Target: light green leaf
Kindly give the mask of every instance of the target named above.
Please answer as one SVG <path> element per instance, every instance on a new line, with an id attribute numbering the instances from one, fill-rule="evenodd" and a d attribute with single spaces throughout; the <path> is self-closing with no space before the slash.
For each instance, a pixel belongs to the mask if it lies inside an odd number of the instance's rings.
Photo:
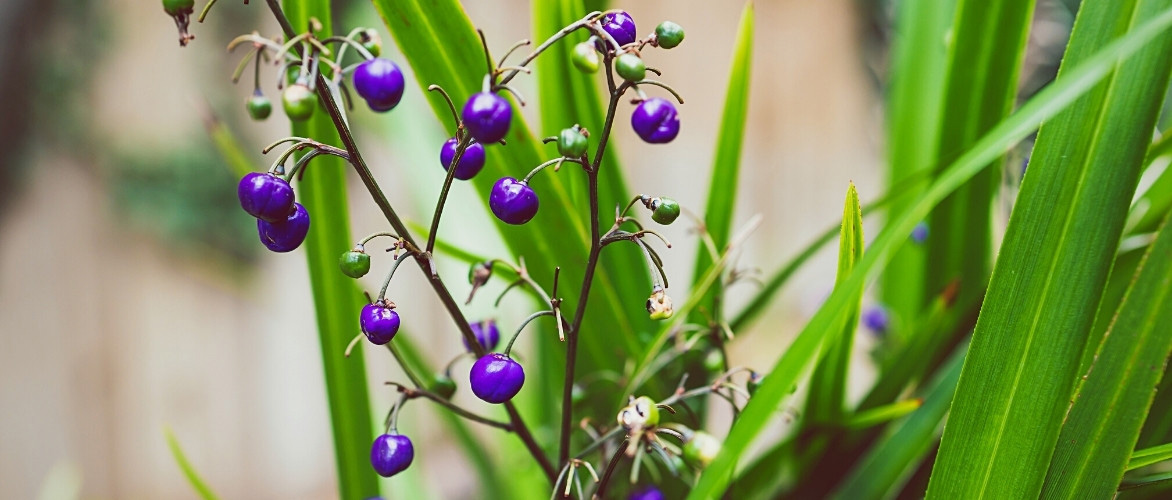
<path id="1" fill-rule="evenodd" d="M 1128 461 L 1125 471 L 1129 471 L 1137 469 L 1163 461 L 1172 459 L 1172 442 L 1166 444 L 1144 449 L 1134 451 Z"/>
<path id="2" fill-rule="evenodd" d="M 1110 77 L 1042 126 L 1015 206 L 974 334 L 929 485 L 928 499 L 954 498 L 960 495 L 992 498 L 1034 497 L 1041 489 L 1078 374 L 1079 363 L 1112 263 L 1172 63 L 1166 56 L 1172 37 L 1160 36 L 1131 59 L 1113 65 Z M 1092 0 L 1082 3 L 1058 80 L 1096 58 L 1095 52 L 1131 29 L 1131 36 L 1146 32 L 1145 19 L 1164 20 L 1172 14 L 1169 0 L 1145 1 Z"/>
<path id="3" fill-rule="evenodd" d="M 217 496 L 201 477 L 187 458 L 175 436 L 169 427 L 164 427 L 164 434 L 169 448 L 177 464 L 190 484 L 203 500 L 217 500 Z"/>
<path id="4" fill-rule="evenodd" d="M 823 335 L 840 319 L 857 289 L 863 286 L 869 272 L 886 263 L 895 247 L 903 242 L 914 226 L 943 198 L 988 165 L 1008 148 L 1025 137 L 1045 120 L 1057 114 L 1111 73 L 1117 61 L 1134 53 L 1172 25 L 1172 10 L 1161 13 L 1125 37 L 1109 45 L 1071 71 L 1066 72 L 987 134 L 941 173 L 924 194 L 904 215 L 894 221 L 875 239 L 845 285 L 835 290 L 774 366 L 755 395 L 745 407 L 725 442 L 719 455 L 700 477 L 699 481 L 689 494 L 689 500 L 718 498 L 726 488 L 739 457 L 765 426 L 772 414 L 817 354 Z"/>
<path id="5" fill-rule="evenodd" d="M 867 410 L 853 414 L 843 422 L 844 427 L 852 429 L 864 429 L 885 423 L 897 419 L 915 411 L 923 405 L 922 399 L 910 399 Z"/>

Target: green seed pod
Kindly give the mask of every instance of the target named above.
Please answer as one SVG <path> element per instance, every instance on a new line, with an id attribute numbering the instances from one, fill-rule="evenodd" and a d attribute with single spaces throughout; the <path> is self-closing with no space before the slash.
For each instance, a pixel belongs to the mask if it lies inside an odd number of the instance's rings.
<path id="1" fill-rule="evenodd" d="M 664 21 L 657 26 L 655 31 L 658 46 L 666 49 L 670 49 L 676 47 L 684 40 L 685 34 L 683 28 L 677 24 L 670 21 Z"/>
<path id="2" fill-rule="evenodd" d="M 310 118 L 313 114 L 316 103 L 316 97 L 306 84 L 300 83 L 296 83 L 285 88 L 282 97 L 283 107 L 287 116 L 294 121 L 304 121 Z"/>
<path id="3" fill-rule="evenodd" d="M 374 57 L 379 57 L 381 54 L 381 48 L 382 46 L 381 37 L 375 29 L 367 29 L 362 32 L 360 44 Z"/>
<path id="4" fill-rule="evenodd" d="M 620 426 L 629 431 L 637 433 L 655 427 L 659 421 L 659 411 L 653 400 L 646 396 L 642 396 L 634 400 L 632 403 L 621 409 L 617 416 L 617 421 Z"/>
<path id="5" fill-rule="evenodd" d="M 685 462 L 694 467 L 702 469 L 707 467 L 715 458 L 720 452 L 722 445 L 721 441 L 717 438 L 703 431 L 696 431 L 692 436 L 685 444 L 683 450 L 683 458 Z"/>
<path id="6" fill-rule="evenodd" d="M 575 67 L 586 73 L 595 73 L 599 70 L 601 62 L 600 57 L 595 49 L 594 45 L 588 42 L 583 42 L 574 46 L 571 53 L 571 60 Z"/>
<path id="7" fill-rule="evenodd" d="M 563 129 L 558 136 L 557 144 L 559 153 L 564 157 L 573 158 L 580 158 L 585 154 L 588 146 L 588 139 L 577 126 L 569 128 Z"/>
<path id="8" fill-rule="evenodd" d="M 653 212 L 652 219 L 656 222 L 663 225 L 670 225 L 680 216 L 680 205 L 673 199 L 665 197 L 659 197 L 651 200 L 650 207 Z"/>
<path id="9" fill-rule="evenodd" d="M 656 288 L 646 302 L 646 308 L 652 320 L 661 320 L 670 318 L 674 313 L 671 299 L 662 289 Z"/>
<path id="10" fill-rule="evenodd" d="M 270 116 L 272 109 L 271 101 L 257 89 L 251 97 L 246 101 L 246 108 L 249 115 L 253 120 L 262 121 L 266 119 Z"/>
<path id="11" fill-rule="evenodd" d="M 646 66 L 639 56 L 629 52 L 618 56 L 615 61 L 615 70 L 622 78 L 628 81 L 639 81 L 644 79 L 646 75 Z"/>
<path id="12" fill-rule="evenodd" d="M 703 361 L 704 368 L 710 373 L 714 374 L 723 372 L 724 364 L 723 355 L 721 351 L 717 349 L 711 349 L 706 355 Z"/>
<path id="13" fill-rule="evenodd" d="M 438 395 L 446 400 L 450 400 L 456 391 L 457 387 L 454 381 L 449 377 L 442 373 L 437 373 L 434 377 L 432 382 L 428 388 L 429 391 Z"/>
<path id="14" fill-rule="evenodd" d="M 163 6 L 166 13 L 170 15 L 175 16 L 185 13 L 190 14 L 193 12 L 194 4 L 194 0 L 163 0 Z"/>
<path id="15" fill-rule="evenodd" d="M 342 254 L 339 260 L 340 270 L 346 275 L 352 278 L 359 278 L 365 275 L 369 272 L 371 265 L 371 259 L 369 255 L 362 251 L 358 250 L 352 250 Z"/>

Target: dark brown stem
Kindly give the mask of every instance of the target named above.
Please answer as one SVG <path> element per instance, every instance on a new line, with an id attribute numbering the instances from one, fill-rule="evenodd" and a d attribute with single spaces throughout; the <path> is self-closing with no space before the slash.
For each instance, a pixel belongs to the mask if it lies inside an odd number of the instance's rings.
<path id="1" fill-rule="evenodd" d="M 604 473 L 594 494 L 594 498 L 604 498 L 605 491 L 611 477 L 618 464 L 621 460 L 624 454 L 626 439 L 623 442 L 619 443 Z"/>

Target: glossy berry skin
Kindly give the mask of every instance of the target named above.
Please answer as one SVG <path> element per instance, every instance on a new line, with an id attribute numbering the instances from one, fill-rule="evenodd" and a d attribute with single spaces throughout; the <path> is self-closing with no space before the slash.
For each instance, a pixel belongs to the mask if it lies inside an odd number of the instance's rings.
<path id="1" fill-rule="evenodd" d="M 558 152 L 563 156 L 569 158 L 580 158 L 586 153 L 588 146 L 588 139 L 577 127 L 570 127 L 562 130 L 559 134 L 557 141 Z"/>
<path id="2" fill-rule="evenodd" d="M 602 28 L 613 37 L 620 46 L 626 45 L 637 41 L 637 32 L 635 23 L 632 17 L 626 11 L 619 11 L 611 13 L 605 15 L 602 20 Z"/>
<path id="3" fill-rule="evenodd" d="M 271 101 L 258 90 L 246 101 L 246 108 L 249 115 L 254 121 L 261 121 L 266 119 L 271 115 L 272 107 Z"/>
<path id="4" fill-rule="evenodd" d="M 508 224 L 517 225 L 525 224 L 533 218 L 537 212 L 539 207 L 538 199 L 534 191 L 524 183 L 511 177 L 503 177 L 495 183 L 490 193 L 489 202 L 491 211 L 500 220 Z"/>
<path id="5" fill-rule="evenodd" d="M 294 191 L 287 181 L 280 177 L 266 172 L 252 172 L 243 177 L 238 185 L 238 198 L 244 211 L 257 218 L 266 221 L 275 223 L 287 219 L 293 209 L 295 198 Z"/>
<path id="6" fill-rule="evenodd" d="M 449 377 L 442 373 L 440 373 L 435 375 L 431 384 L 429 385 L 428 390 L 446 400 L 450 400 L 457 389 L 455 382 Z"/>
<path id="7" fill-rule="evenodd" d="M 408 468 L 412 463 L 414 456 L 414 449 L 411 440 L 405 436 L 393 432 L 393 434 L 384 434 L 376 438 L 371 448 L 371 463 L 375 471 L 381 476 L 390 477 Z"/>
<path id="8" fill-rule="evenodd" d="M 360 314 L 360 327 L 370 342 L 376 345 L 383 345 L 391 341 L 399 329 L 400 325 L 399 315 L 392 309 L 383 304 L 369 304 L 364 306 Z"/>
<path id="9" fill-rule="evenodd" d="M 405 79 L 399 67 L 392 61 L 382 58 L 374 58 L 361 63 L 353 70 L 353 83 L 356 93 L 367 101 L 368 107 L 377 112 L 385 112 L 391 110 L 401 101 L 405 88 Z"/>
<path id="10" fill-rule="evenodd" d="M 346 276 L 357 279 L 365 275 L 369 272 L 371 264 L 371 259 L 369 255 L 364 252 L 354 251 L 350 251 L 342 254 L 339 260 L 339 265 L 341 270 Z"/>
<path id="11" fill-rule="evenodd" d="M 500 334 L 499 329 L 493 320 L 486 320 L 481 322 L 471 323 L 469 325 L 478 342 L 483 346 L 486 351 L 492 351 L 498 346 L 500 339 Z M 465 339 L 465 346 L 467 350 L 472 351 L 472 350 Z"/>
<path id="12" fill-rule="evenodd" d="M 454 174 L 454 178 L 461 180 L 468 180 L 474 177 L 483 167 L 485 163 L 485 153 L 483 145 L 473 141 L 465 150 L 464 154 L 461 157 Z M 459 141 L 453 137 L 446 141 L 441 148 L 440 155 L 440 162 L 446 172 L 451 164 L 455 156 Z"/>
<path id="13" fill-rule="evenodd" d="M 696 431 L 690 440 L 685 443 L 683 450 L 683 458 L 685 462 L 694 467 L 702 469 L 708 466 L 721 450 L 722 444 L 719 439 L 703 431 Z"/>
<path id="14" fill-rule="evenodd" d="M 649 486 L 632 492 L 628 497 L 628 500 L 664 500 L 665 498 L 664 494 L 657 488 L 653 486 Z"/>
<path id="15" fill-rule="evenodd" d="M 666 49 L 670 49 L 676 47 L 684 40 L 685 36 L 683 28 L 674 22 L 668 21 L 664 21 L 656 27 L 656 38 L 658 46 Z"/>
<path id="16" fill-rule="evenodd" d="M 312 91 L 304 83 L 295 83 L 285 88 L 282 94 L 282 102 L 285 113 L 292 121 L 304 121 L 310 118 L 313 114 L 316 103 L 316 97 Z"/>
<path id="17" fill-rule="evenodd" d="M 289 252 L 299 247 L 307 235 L 310 223 L 309 215 L 305 208 L 299 203 L 294 203 L 294 209 L 285 220 L 277 222 L 269 222 L 261 219 L 257 221 L 258 232 L 262 242 L 269 250 L 280 253 Z"/>
<path id="18" fill-rule="evenodd" d="M 470 381 L 472 390 L 477 397 L 489 403 L 498 404 L 511 400 L 523 387 L 525 375 L 521 365 L 504 354 L 498 353 L 490 353 L 479 359 L 472 367 L 470 373 Z"/>
<path id="19" fill-rule="evenodd" d="M 669 225 L 675 221 L 680 215 L 680 205 L 673 199 L 665 197 L 660 197 L 653 200 L 651 204 L 653 212 L 651 217 L 656 222 L 663 225 Z"/>
<path id="20" fill-rule="evenodd" d="M 890 318 L 886 309 L 881 306 L 875 306 L 868 309 L 863 313 L 862 320 L 865 327 L 877 334 L 882 334 L 887 332 L 890 324 Z"/>
<path id="21" fill-rule="evenodd" d="M 192 13 L 194 6 L 194 0 L 163 0 L 164 11 L 168 14 L 174 16 L 183 13 Z"/>
<path id="22" fill-rule="evenodd" d="M 636 108 L 631 117 L 631 124 L 637 135 L 646 142 L 654 144 L 661 144 L 670 142 L 678 135 L 680 127 L 677 111 L 672 103 L 662 98 L 651 98 L 640 103 Z"/>
<path id="23" fill-rule="evenodd" d="M 646 68 L 645 64 L 639 56 L 631 53 L 625 53 L 618 56 L 615 61 L 615 69 L 619 76 L 628 81 L 637 82 L 644 79 L 646 75 Z"/>
<path id="24" fill-rule="evenodd" d="M 472 96 L 465 105 L 462 111 L 462 119 L 466 128 L 475 140 L 482 144 L 496 143 L 505 137 L 509 129 L 512 116 L 512 110 L 507 100 L 497 94 L 489 92 L 480 92 Z"/>
<path id="25" fill-rule="evenodd" d="M 570 58 L 575 67 L 581 71 L 587 73 L 596 73 L 600 67 L 601 59 L 593 44 L 586 42 L 576 44 L 572 50 Z"/>

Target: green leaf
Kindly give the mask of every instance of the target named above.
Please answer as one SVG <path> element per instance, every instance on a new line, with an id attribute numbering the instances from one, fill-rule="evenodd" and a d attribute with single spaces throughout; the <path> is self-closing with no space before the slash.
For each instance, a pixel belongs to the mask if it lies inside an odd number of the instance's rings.
<path id="1" fill-rule="evenodd" d="M 341 498 L 368 498 L 379 494 L 378 476 L 370 469 L 369 454 L 374 437 L 364 361 L 360 352 L 344 358 L 345 347 L 359 330 L 358 314 L 365 302 L 349 278 L 338 271 L 338 255 L 351 247 L 354 242 L 350 234 L 345 176 L 349 166 L 337 157 L 323 155 L 313 160 L 314 166 L 305 170 L 304 178 L 297 186 L 297 197 L 313 218 L 304 246 L 308 264 L 326 383 Z M 306 29 L 311 16 L 317 18 L 325 28 L 318 36 L 329 36 L 332 26 L 329 0 L 283 0 L 284 9 L 294 29 Z M 340 140 L 329 118 L 320 106 L 309 121 L 293 124 L 293 135 L 313 138 L 324 143 L 339 144 Z"/>
<path id="2" fill-rule="evenodd" d="M 1035 0 L 995 0 L 985 1 L 959 0 L 950 33 L 946 80 L 938 132 L 937 165 L 946 163 L 968 148 L 987 131 L 1009 114 L 1014 105 L 1019 73 L 1034 10 Z M 991 168 L 983 171 L 940 203 L 930 216 L 924 288 L 921 299 L 928 298 L 958 280 L 962 301 L 971 296 L 981 296 L 988 281 L 992 247 L 992 202 L 999 183 L 1000 168 Z"/>
<path id="3" fill-rule="evenodd" d="M 182 471 L 189 483 L 196 491 L 203 500 L 216 500 L 218 497 L 205 482 L 194 468 L 187 458 L 175 436 L 169 427 L 164 427 L 164 434 L 169 448 L 175 461 Z"/>
<path id="4" fill-rule="evenodd" d="M 1163 36 L 1127 61 L 1115 64 L 1110 77 L 1044 125 L 1038 134 L 1028 171 L 1021 188 L 979 318 L 928 489 L 928 499 L 963 496 L 1034 497 L 1041 489 L 1078 374 L 1080 358 L 1105 286 L 1169 74 L 1169 60 L 1165 56 L 1172 38 Z M 1082 3 L 1058 79 L 1079 69 L 1099 49 L 1131 29 L 1132 35 L 1145 32 L 1150 25 L 1138 27 L 1139 20 L 1169 18 L 1168 1 L 1090 1 Z"/>
<path id="5" fill-rule="evenodd" d="M 1140 450 L 1135 450 L 1131 455 L 1127 463 L 1125 470 L 1130 471 L 1166 460 L 1172 459 L 1172 442 L 1166 444 Z"/>
<path id="6" fill-rule="evenodd" d="M 746 448 L 767 424 L 771 415 L 816 356 L 824 333 L 840 320 L 841 313 L 848 307 L 856 290 L 864 285 L 870 271 L 889 261 L 892 250 L 904 241 L 917 222 L 927 215 L 936 203 L 984 168 L 1011 146 L 1024 138 L 1044 121 L 1061 111 L 1111 73 L 1117 61 L 1134 53 L 1172 25 L 1172 9 L 1161 13 L 1130 34 L 1104 48 L 1074 69 L 1065 73 L 992 130 L 944 170 L 916 203 L 878 235 L 843 287 L 837 287 L 767 375 L 763 384 L 741 413 L 715 461 L 711 463 L 689 494 L 690 500 L 718 498 L 726 487 L 737 461 Z"/>
<path id="7" fill-rule="evenodd" d="M 852 429 L 864 429 L 886 423 L 904 416 L 920 408 L 923 404 L 923 400 L 919 399 L 910 399 L 867 410 L 856 413 L 852 415 L 843 422 L 844 427 Z"/>
<path id="8" fill-rule="evenodd" d="M 859 288 L 843 316 L 843 321 L 825 341 L 825 353 L 812 374 L 808 401 L 804 416 L 807 423 L 814 424 L 836 423 L 842 418 L 845 402 L 850 360 L 863 290 Z M 864 247 L 861 210 L 857 191 L 852 181 L 847 192 L 840 235 L 839 257 L 836 279 L 836 287 L 842 286 L 863 254 Z"/>
<path id="9" fill-rule="evenodd" d="M 888 182 L 892 187 L 914 175 L 929 172 L 936 163 L 938 141 L 924 139 L 939 137 L 944 90 L 947 80 L 941 77 L 947 69 L 948 52 L 947 33 L 951 27 L 956 0 L 904 0 L 896 3 L 895 39 L 892 45 L 892 64 L 887 111 Z M 898 249 L 881 277 L 881 299 L 898 323 L 908 323 L 920 312 L 928 298 L 924 285 L 926 250 L 923 245 L 906 245 Z M 893 219 L 903 213 L 917 197 L 909 196 L 891 204 L 887 219 Z M 905 190 L 910 196 L 922 193 L 923 185 Z"/>
<path id="10" fill-rule="evenodd" d="M 1160 175 L 1146 191 L 1133 203 L 1132 208 L 1134 221 L 1128 224 L 1128 233 L 1141 233 L 1153 231 L 1162 219 L 1163 215 L 1172 210 L 1172 164 L 1164 169 Z"/>
<path id="11" fill-rule="evenodd" d="M 960 346 L 925 390 L 922 407 L 888 428 L 884 434 L 867 452 L 834 493 L 831 498 L 852 499 L 863 499 L 890 498 L 897 494 L 935 443 L 941 423 L 950 405 L 960 374 L 967 346 Z"/>
<path id="12" fill-rule="evenodd" d="M 1166 217 L 1163 228 L 1145 256 L 1105 338 L 1065 420 L 1043 489 L 1043 498 L 1107 497 L 1116 489 L 1125 471 L 1172 457 L 1172 445 L 1143 453 L 1137 458 L 1132 453 L 1172 347 L 1172 286 L 1172 230 L 1168 229 Z"/>
<path id="13" fill-rule="evenodd" d="M 742 149 L 749 104 L 754 28 L 754 5 L 751 0 L 745 3 L 741 16 L 733 52 L 723 110 L 716 147 L 704 216 L 704 226 L 713 248 L 719 249 L 727 244 L 732 228 L 737 195 Z M 714 263 L 707 244 L 700 244 L 697 249 L 692 281 L 698 280 Z M 724 301 L 714 301 L 722 292 L 722 283 L 718 282 L 711 287 L 702 303 L 719 305 Z M 692 321 L 703 323 L 703 317 L 694 312 Z"/>

